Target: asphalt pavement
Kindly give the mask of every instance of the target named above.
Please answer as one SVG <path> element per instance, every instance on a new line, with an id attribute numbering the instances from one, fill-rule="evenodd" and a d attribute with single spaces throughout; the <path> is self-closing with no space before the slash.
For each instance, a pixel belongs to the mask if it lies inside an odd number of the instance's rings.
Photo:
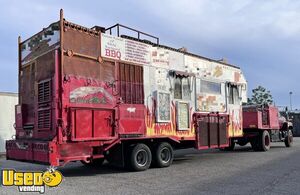
<path id="1" fill-rule="evenodd" d="M 273 143 L 269 152 L 254 152 L 249 145 L 242 147 L 238 147 L 232 152 L 213 150 L 198 151 L 193 149 L 188 149 L 176 151 L 175 159 L 172 166 L 167 168 L 152 168 L 143 172 L 129 172 L 123 169 L 106 164 L 98 168 L 92 168 L 84 166 L 79 162 L 69 164 L 64 167 L 59 168 L 64 177 L 62 182 L 58 187 L 52 188 L 46 188 L 45 194 L 79 194 L 83 195 L 88 194 L 300 194 L 300 138 L 294 138 L 294 145 L 290 148 L 286 148 L 283 143 Z M 33 171 L 46 170 L 47 166 L 21 162 L 9 161 L 2 157 L 0 160 L 0 169 L 7 168 L 12 168 L 16 170 Z M 0 194 L 21 194 L 15 186 L 11 187 L 6 187 L 0 186 Z"/>

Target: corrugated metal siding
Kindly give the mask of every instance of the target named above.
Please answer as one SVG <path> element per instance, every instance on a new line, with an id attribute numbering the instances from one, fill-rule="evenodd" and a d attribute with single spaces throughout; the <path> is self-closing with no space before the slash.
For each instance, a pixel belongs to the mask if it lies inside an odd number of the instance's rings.
<path id="1" fill-rule="evenodd" d="M 12 136 L 15 135 L 15 130 L 13 126 L 15 122 L 15 105 L 18 104 L 18 95 L 14 93 L 1 93 L 0 91 L 0 153 L 4 153 L 5 151 L 5 140 L 11 139 Z"/>

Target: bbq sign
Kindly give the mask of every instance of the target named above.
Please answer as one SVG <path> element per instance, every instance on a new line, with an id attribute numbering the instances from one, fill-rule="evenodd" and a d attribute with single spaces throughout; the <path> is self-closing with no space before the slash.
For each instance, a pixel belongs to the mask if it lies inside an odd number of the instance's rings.
<path id="1" fill-rule="evenodd" d="M 107 34 L 101 33 L 101 56 L 105 58 L 111 58 L 109 59 L 119 60 L 127 62 L 145 65 L 149 65 L 151 61 L 151 46 L 147 44 L 140 42 L 113 36 Z"/>
<path id="2" fill-rule="evenodd" d="M 45 193 L 45 186 L 52 187 L 57 187 L 62 181 L 63 177 L 61 173 L 53 168 L 49 168 L 47 171 L 43 172 L 31 172 L 25 171 L 27 172 L 12 170 L 14 169 L 6 169 L 2 170 L 1 176 L 2 180 L 2 186 L 17 186 L 19 190 L 19 192 L 38 192 L 42 194 Z"/>

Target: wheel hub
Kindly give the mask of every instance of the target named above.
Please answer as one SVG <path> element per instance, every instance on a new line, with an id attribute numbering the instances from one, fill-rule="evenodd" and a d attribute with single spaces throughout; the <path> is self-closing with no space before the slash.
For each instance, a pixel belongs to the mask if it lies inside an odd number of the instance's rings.
<path id="1" fill-rule="evenodd" d="M 171 153 L 168 148 L 163 148 L 161 151 L 161 159 L 164 163 L 168 163 L 170 161 L 171 157 Z"/>
<path id="2" fill-rule="evenodd" d="M 143 150 L 139 150 L 136 155 L 136 161 L 138 165 L 142 167 L 146 165 L 148 161 L 148 156 L 146 151 L 142 149 Z"/>

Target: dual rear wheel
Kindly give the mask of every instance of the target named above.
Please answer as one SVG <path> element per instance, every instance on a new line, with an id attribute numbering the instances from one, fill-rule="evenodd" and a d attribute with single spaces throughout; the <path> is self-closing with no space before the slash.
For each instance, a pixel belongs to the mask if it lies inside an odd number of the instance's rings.
<path id="1" fill-rule="evenodd" d="M 167 167 L 171 165 L 173 160 L 173 149 L 171 145 L 169 143 L 165 142 L 161 142 L 156 145 L 153 145 L 153 147 L 149 148 L 146 144 L 140 143 L 133 145 L 132 146 L 128 148 L 127 154 L 125 158 L 127 157 L 127 167 L 134 171 L 142 171 L 146 170 L 150 167 L 151 163 L 157 167 Z"/>

